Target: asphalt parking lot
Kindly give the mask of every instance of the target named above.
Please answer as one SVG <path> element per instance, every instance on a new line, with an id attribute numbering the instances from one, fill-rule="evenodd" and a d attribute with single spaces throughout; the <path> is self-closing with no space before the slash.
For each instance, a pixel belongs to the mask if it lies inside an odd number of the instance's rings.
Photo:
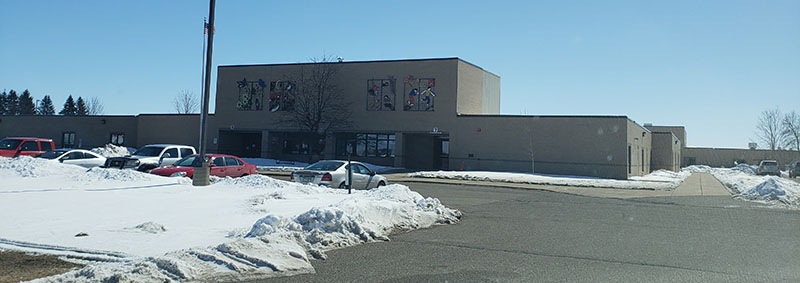
<path id="1" fill-rule="evenodd" d="M 449 206 L 463 210 L 464 216 L 460 224 L 435 227 L 392 236 L 390 241 L 363 245 L 329 252 L 328 260 L 312 262 L 318 273 L 263 280 L 258 282 L 536 282 L 540 281 L 627 282 L 631 281 L 648 282 L 680 281 L 685 282 L 800 282 L 800 211 L 766 207 L 756 203 L 734 200 L 727 196 L 691 196 L 624 199 L 591 197 L 545 191 L 413 183 L 412 188 L 424 195 L 436 197 Z"/>

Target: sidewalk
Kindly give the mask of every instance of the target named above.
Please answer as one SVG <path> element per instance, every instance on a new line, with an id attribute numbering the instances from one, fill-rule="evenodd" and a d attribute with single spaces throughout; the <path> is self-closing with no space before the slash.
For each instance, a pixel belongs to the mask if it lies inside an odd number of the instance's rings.
<path id="1" fill-rule="evenodd" d="M 722 183 L 717 180 L 714 176 L 708 173 L 694 173 L 686 179 L 672 192 L 671 196 L 730 196 L 730 192 L 726 189 Z"/>

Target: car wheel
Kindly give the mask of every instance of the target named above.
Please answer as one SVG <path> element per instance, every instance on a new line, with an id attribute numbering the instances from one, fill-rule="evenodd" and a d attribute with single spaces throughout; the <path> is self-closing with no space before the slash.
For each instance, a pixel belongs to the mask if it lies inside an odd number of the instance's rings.
<path id="1" fill-rule="evenodd" d="M 377 186 L 380 187 L 385 186 L 386 185 L 384 181 L 380 181 Z"/>
<path id="2" fill-rule="evenodd" d="M 345 182 L 342 182 L 339 186 L 340 189 L 346 189 L 346 185 Z"/>

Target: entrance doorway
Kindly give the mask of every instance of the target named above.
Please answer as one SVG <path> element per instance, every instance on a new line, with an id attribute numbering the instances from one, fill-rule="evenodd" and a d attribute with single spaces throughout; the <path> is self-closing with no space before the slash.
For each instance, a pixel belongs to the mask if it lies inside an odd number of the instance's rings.
<path id="1" fill-rule="evenodd" d="M 219 131 L 219 141 L 218 152 L 220 153 L 233 155 L 241 157 L 246 157 L 257 158 L 261 157 L 261 147 L 262 133 L 259 131 Z"/>
<path id="2" fill-rule="evenodd" d="M 409 134 L 403 134 L 403 145 L 404 167 L 410 169 L 433 170 L 447 170 L 449 167 L 449 136 L 446 134 Z"/>

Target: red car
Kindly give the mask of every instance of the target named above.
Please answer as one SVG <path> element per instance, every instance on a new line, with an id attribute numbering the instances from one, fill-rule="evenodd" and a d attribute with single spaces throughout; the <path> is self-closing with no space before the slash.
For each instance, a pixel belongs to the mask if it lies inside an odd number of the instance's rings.
<path id="1" fill-rule="evenodd" d="M 54 149 L 55 147 L 53 141 L 50 139 L 24 137 L 9 137 L 0 141 L 0 156 L 13 158 L 19 156 L 36 156 Z"/>
<path id="2" fill-rule="evenodd" d="M 222 154 L 205 154 L 206 163 L 210 166 L 210 171 L 211 175 L 221 177 L 238 177 L 258 174 L 256 166 L 245 162 L 239 158 L 234 156 Z M 193 164 L 195 160 L 199 155 L 195 154 L 183 158 L 179 160 L 173 165 L 153 169 L 150 173 L 163 176 L 176 176 L 193 177 Z"/>

